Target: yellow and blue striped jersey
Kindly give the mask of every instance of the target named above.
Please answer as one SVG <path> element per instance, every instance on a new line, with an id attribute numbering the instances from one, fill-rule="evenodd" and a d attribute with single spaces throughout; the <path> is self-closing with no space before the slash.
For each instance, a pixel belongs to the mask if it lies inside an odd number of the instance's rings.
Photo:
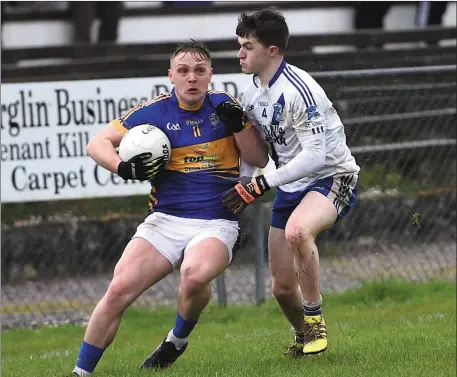
<path id="1" fill-rule="evenodd" d="M 151 182 L 152 187 L 150 195 L 149 210 L 150 214 L 155 211 L 186 218 L 205 219 L 223 219 L 236 220 L 237 216 L 226 210 L 221 204 L 221 197 L 224 192 L 234 186 L 233 179 L 239 179 L 239 153 L 235 145 L 233 134 L 219 119 L 214 108 L 222 102 L 227 101 L 236 102 L 236 99 L 226 92 L 208 91 L 203 104 L 200 108 L 187 108 L 179 104 L 173 88 L 172 92 L 163 94 L 132 109 L 112 122 L 122 133 L 127 133 L 129 129 L 142 124 L 151 124 L 161 129 L 168 136 L 171 146 L 171 157 L 164 170 L 157 175 Z"/>

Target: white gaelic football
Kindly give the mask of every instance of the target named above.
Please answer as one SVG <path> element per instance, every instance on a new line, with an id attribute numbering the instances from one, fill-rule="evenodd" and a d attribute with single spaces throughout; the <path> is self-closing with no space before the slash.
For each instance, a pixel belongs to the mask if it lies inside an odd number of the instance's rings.
<path id="1" fill-rule="evenodd" d="M 152 154 L 151 159 L 152 160 L 157 158 L 163 156 L 166 162 L 169 161 L 171 153 L 171 147 L 169 139 L 163 131 L 157 127 L 149 124 L 142 124 L 134 127 L 128 131 L 121 141 L 119 148 L 119 157 L 125 162 L 138 155 L 145 152 L 149 152 Z"/>

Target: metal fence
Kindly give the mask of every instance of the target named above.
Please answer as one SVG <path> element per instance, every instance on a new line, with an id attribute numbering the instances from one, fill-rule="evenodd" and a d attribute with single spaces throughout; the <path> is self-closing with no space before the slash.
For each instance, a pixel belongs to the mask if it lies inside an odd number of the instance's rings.
<path id="1" fill-rule="evenodd" d="M 444 66 L 372 71 L 323 72 L 313 74 L 324 86 L 343 120 L 349 145 L 362 169 L 357 204 L 349 216 L 319 237 L 317 241 L 321 259 L 321 287 L 323 294 L 355 287 L 363 282 L 389 277 L 412 280 L 456 278 L 456 66 Z M 12 226 L 2 225 L 2 328 L 85 322 L 97 301 L 102 297 L 110 281 L 113 267 L 129 238 L 142 218 L 142 214 L 126 217 L 98 220 L 87 220 L 75 218 Z M 261 303 L 272 296 L 267 254 L 267 238 L 272 197 L 248 207 L 241 220 L 241 246 L 232 265 L 213 285 L 213 298 L 225 306 L 240 303 Z M 135 304 L 155 307 L 175 304 L 179 274 L 173 273 L 143 294 Z"/>

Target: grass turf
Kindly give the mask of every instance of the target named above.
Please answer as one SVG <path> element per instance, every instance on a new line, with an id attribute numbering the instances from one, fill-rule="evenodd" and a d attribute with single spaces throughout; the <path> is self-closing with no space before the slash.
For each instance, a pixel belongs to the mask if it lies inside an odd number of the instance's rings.
<path id="1" fill-rule="evenodd" d="M 180 376 L 249 377 L 289 376 L 338 377 L 419 377 L 424 376 L 445 377 L 456 376 L 456 284 L 435 281 L 423 283 L 410 283 L 391 280 L 366 284 L 360 289 L 324 297 L 324 312 L 329 332 L 329 347 L 323 355 L 291 360 L 282 355 L 284 345 L 292 340 L 291 330 L 274 300 L 259 306 L 230 306 L 226 309 L 211 304 L 205 311 L 191 336 L 188 349 L 170 369 L 161 371 L 138 371 L 138 365 L 164 338 L 174 322 L 175 311 L 170 309 L 150 310 L 135 307 L 127 311 L 115 340 L 105 353 L 94 374 L 101 377 L 121 377 L 159 375 L 166 377 Z M 2 333 L 2 377 L 51 377 L 70 376 L 84 332 L 83 327 L 67 326 L 52 328 L 10 330 Z"/>

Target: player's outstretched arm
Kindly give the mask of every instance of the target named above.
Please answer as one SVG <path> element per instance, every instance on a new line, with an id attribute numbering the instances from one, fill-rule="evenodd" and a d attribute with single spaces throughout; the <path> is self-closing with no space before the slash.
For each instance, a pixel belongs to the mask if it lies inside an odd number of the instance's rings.
<path id="1" fill-rule="evenodd" d="M 268 162 L 268 148 L 259 132 L 249 124 L 247 117 L 241 106 L 237 103 L 227 101 L 220 104 L 216 107 L 217 114 L 224 124 L 225 124 L 232 130 L 236 143 L 241 155 L 241 157 L 247 164 L 261 168 L 265 167 Z"/>
<path id="2" fill-rule="evenodd" d="M 299 153 L 289 162 L 283 166 L 273 171 L 266 173 L 264 177 L 269 187 L 278 187 L 289 183 L 294 182 L 307 176 L 324 166 L 326 158 L 325 143 L 325 135 L 311 136 L 304 136 L 299 139 L 302 146 L 303 150 Z"/>
<path id="3" fill-rule="evenodd" d="M 249 204 L 272 188 L 296 181 L 319 169 L 325 164 L 326 156 L 325 118 L 317 106 L 305 107 L 300 102 L 300 106 L 295 106 L 293 112 L 293 126 L 303 150 L 295 156 L 292 160 L 285 165 L 277 169 L 255 177 L 241 177 L 239 183 L 234 187 L 222 195 L 222 205 L 235 214 L 241 213 Z"/>
<path id="4" fill-rule="evenodd" d="M 292 125 L 303 150 L 295 156 L 285 165 L 273 171 L 266 173 L 264 177 L 269 187 L 276 187 L 296 181 L 305 177 L 315 172 L 324 166 L 326 159 L 326 121 L 323 109 L 314 104 L 310 105 L 305 103 L 301 96 L 295 102 L 292 108 L 292 116 L 293 120 Z"/>

